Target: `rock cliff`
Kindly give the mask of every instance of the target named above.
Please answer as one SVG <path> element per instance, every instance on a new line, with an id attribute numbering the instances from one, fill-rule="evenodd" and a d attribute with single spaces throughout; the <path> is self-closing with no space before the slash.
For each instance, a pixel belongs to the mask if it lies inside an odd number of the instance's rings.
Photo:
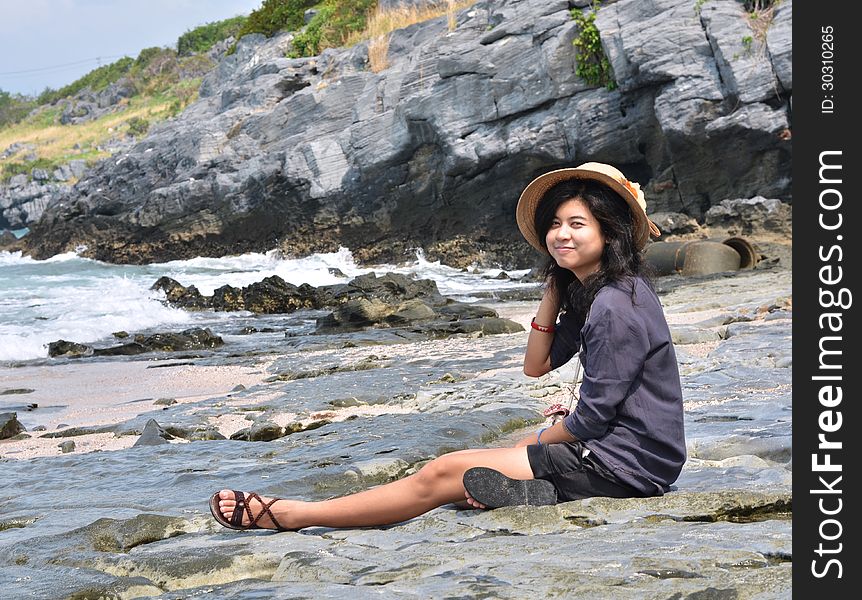
<path id="1" fill-rule="evenodd" d="M 507 268 L 529 264 L 532 254 L 517 233 L 513 210 L 521 189 L 542 171 L 592 160 L 611 162 L 645 188 L 650 212 L 680 212 L 697 219 L 725 199 L 761 196 L 791 203 L 791 0 L 777 5 L 766 33 L 756 35 L 742 3 L 735 0 L 711 0 L 702 4 L 690 0 L 620 1 L 602 4 L 595 21 L 615 77 L 616 89 L 589 85 L 577 76 L 574 42 L 580 32 L 569 11 L 588 3 L 563 0 L 503 0 L 479 2 L 457 14 L 457 26 L 450 30 L 446 16 L 392 32 L 388 42 L 388 68 L 374 73 L 369 67 L 367 44 L 327 51 L 314 58 L 285 59 L 292 35 L 248 36 L 203 81 L 199 99 L 176 118 L 156 126 L 139 143 L 92 168 L 70 189 L 54 194 L 22 243 L 33 257 L 44 258 L 85 244 L 84 255 L 110 262 L 135 263 L 278 249 L 295 256 L 347 246 L 359 261 L 400 261 L 423 247 L 428 257 L 452 264 L 495 263 Z"/>

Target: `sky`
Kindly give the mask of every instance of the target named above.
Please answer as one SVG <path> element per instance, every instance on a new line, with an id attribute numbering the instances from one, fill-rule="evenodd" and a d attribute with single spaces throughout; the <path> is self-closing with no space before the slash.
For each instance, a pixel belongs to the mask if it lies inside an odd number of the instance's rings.
<path id="1" fill-rule="evenodd" d="M 135 58 L 142 49 L 150 47 L 174 47 L 179 36 L 200 25 L 240 15 L 246 15 L 261 6 L 263 0 L 0 0 L 0 89 L 7 92 L 36 96 L 47 87 L 57 89 L 71 83 L 99 66 L 113 62 L 124 56 Z"/>

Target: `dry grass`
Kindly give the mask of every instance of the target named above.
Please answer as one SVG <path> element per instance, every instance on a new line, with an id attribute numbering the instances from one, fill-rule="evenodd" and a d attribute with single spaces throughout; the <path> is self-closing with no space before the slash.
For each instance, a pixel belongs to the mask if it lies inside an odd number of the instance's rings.
<path id="1" fill-rule="evenodd" d="M 97 149 L 111 139 L 125 135 L 130 120 L 136 117 L 155 123 L 168 117 L 175 108 L 175 97 L 137 97 L 121 102 L 125 109 L 85 123 L 64 125 L 59 123 L 60 109 L 49 108 L 28 118 L 17 124 L 0 130 L 0 148 L 6 148 L 16 142 L 26 145 L 25 149 L 0 162 L 23 162 L 26 155 L 35 154 L 36 158 L 48 160 L 57 164 L 77 158 L 98 159 L 111 155 L 107 151 Z"/>
<path id="2" fill-rule="evenodd" d="M 456 26 L 456 12 L 474 4 L 477 0 L 442 0 L 436 4 L 421 6 L 401 6 L 387 11 L 379 7 L 369 16 L 365 30 L 352 34 L 347 41 L 347 45 L 352 45 L 361 41 L 369 40 L 369 61 L 372 72 L 379 72 L 389 66 L 388 56 L 389 34 L 396 29 L 401 29 L 417 23 L 447 15 L 448 30 L 454 30 Z"/>
<path id="3" fill-rule="evenodd" d="M 388 59 L 389 35 L 385 34 L 376 37 L 370 40 L 368 46 L 368 55 L 371 72 L 377 73 L 391 66 Z"/>
<path id="4" fill-rule="evenodd" d="M 766 6 L 763 6 L 758 2 L 753 10 L 749 13 L 750 19 L 750 27 L 754 33 L 754 37 L 761 45 L 765 44 L 767 32 L 774 18 L 774 12 L 775 8 L 774 4 Z"/>

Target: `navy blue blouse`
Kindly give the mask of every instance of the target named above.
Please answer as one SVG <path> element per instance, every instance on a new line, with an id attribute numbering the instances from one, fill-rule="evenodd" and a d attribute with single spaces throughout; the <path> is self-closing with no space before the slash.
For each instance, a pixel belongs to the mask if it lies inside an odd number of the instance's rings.
<path id="1" fill-rule="evenodd" d="M 661 304 L 654 290 L 645 279 L 639 277 L 604 286 L 596 295 L 585 323 L 565 313 L 559 318 L 550 354 L 551 365 L 554 369 L 569 361 L 579 349 L 584 374 L 576 407 L 563 421 L 567 430 L 591 450 L 595 457 L 622 481 L 649 496 L 663 494 L 677 478 L 686 459 L 681 383 L 673 344 Z"/>

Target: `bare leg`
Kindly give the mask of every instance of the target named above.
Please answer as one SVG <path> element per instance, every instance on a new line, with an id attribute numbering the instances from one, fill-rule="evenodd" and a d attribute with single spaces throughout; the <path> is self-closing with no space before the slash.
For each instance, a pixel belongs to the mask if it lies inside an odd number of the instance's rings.
<path id="1" fill-rule="evenodd" d="M 270 508 L 282 526 L 293 530 L 311 526 L 340 527 L 354 527 L 386 525 L 411 519 L 439 506 L 465 500 L 465 491 L 462 480 L 466 469 L 477 466 L 491 467 L 515 479 L 533 479 L 533 474 L 527 456 L 526 447 L 468 450 L 446 454 L 430 462 L 415 474 L 399 480 L 354 494 L 324 501 L 312 502 L 280 500 Z M 221 490 L 219 508 L 225 518 L 230 519 L 235 506 L 234 494 L 229 490 Z M 258 524 L 265 527 L 272 527 L 270 519 L 264 516 Z M 255 500 L 249 506 L 256 515 L 260 507 Z M 247 515 L 242 522 L 248 523 Z"/>

